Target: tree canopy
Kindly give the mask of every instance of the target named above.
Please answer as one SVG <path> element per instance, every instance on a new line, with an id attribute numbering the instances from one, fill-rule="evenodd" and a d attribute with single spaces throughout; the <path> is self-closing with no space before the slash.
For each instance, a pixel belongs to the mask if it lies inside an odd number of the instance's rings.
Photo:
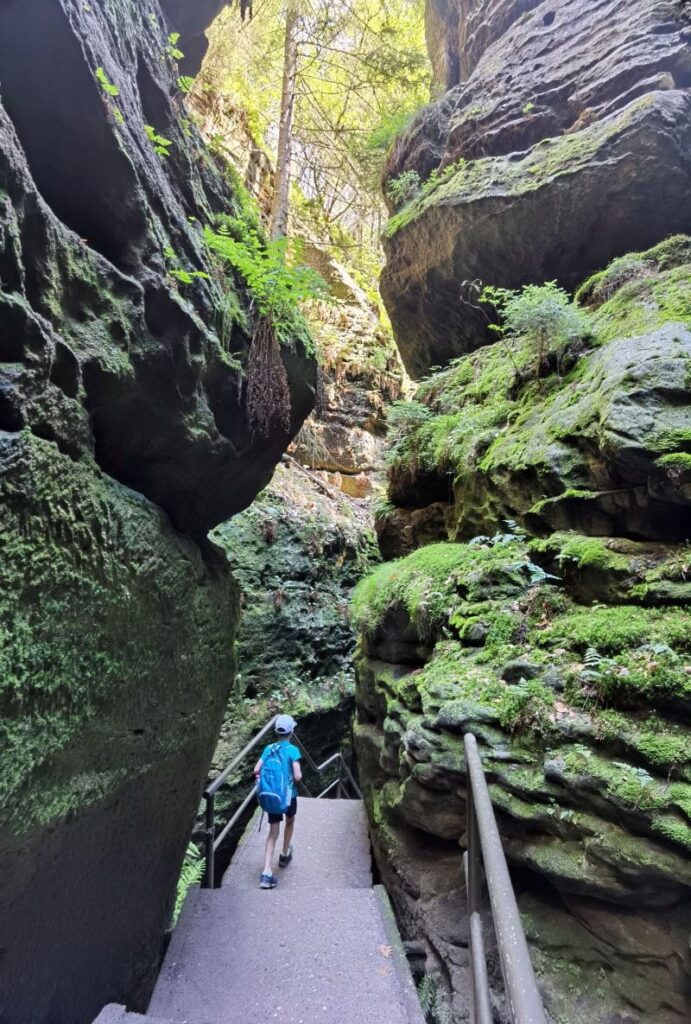
<path id="1" fill-rule="evenodd" d="M 379 233 L 382 214 L 379 177 L 384 155 L 396 134 L 429 96 L 429 64 L 424 43 L 424 2 L 414 0 L 254 0 L 252 18 L 242 19 L 235 5 L 221 13 L 210 33 L 210 50 L 196 88 L 221 94 L 243 110 L 255 142 L 274 156 L 278 138 L 285 53 L 286 25 L 297 11 L 295 26 L 298 55 L 292 130 L 292 166 L 299 201 L 334 235 L 371 248 Z"/>

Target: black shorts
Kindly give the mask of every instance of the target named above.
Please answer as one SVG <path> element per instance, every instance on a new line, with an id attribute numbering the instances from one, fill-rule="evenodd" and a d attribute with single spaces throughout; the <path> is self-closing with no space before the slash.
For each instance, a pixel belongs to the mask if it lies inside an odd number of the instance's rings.
<path id="1" fill-rule="evenodd" d="M 285 813 L 285 817 L 288 819 L 295 817 L 297 810 L 297 797 L 294 796 L 289 807 Z M 269 813 L 268 818 L 270 824 L 279 823 L 283 820 L 283 814 L 273 814 Z"/>

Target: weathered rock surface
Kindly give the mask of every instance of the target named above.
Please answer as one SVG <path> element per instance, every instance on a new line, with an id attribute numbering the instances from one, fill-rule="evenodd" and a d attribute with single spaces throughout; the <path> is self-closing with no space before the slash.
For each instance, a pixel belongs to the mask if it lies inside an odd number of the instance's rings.
<path id="1" fill-rule="evenodd" d="M 179 30 L 189 72 L 203 50 L 202 31 L 221 3 L 83 3 L 72 0 L 13 2 L 0 4 L 0 484 L 2 528 L 0 571 L 0 889 L 0 1017 L 15 1024 L 86 1023 L 110 1000 L 141 1005 L 158 963 L 182 857 L 232 681 L 232 642 L 238 613 L 236 593 L 223 556 L 205 540 L 206 531 L 252 501 L 314 402 L 315 367 L 299 337 L 284 353 L 292 394 L 292 431 L 253 439 L 247 425 L 240 374 L 250 341 L 236 322 L 217 333 L 222 277 L 209 265 L 200 226 L 234 205 L 234 197 L 187 121 L 167 35 Z M 167 158 L 155 152 L 147 126 L 171 142 Z M 246 290 L 224 281 L 240 308 L 250 308 Z"/>
<path id="2" fill-rule="evenodd" d="M 409 406 L 399 406 L 390 457 L 389 507 L 377 527 L 390 555 L 409 551 L 409 534 L 423 543 L 436 539 L 464 539 L 494 531 L 501 520 L 515 519 L 537 534 L 566 529 L 586 534 L 681 542 L 691 536 L 691 329 L 691 267 L 688 238 L 676 237 L 643 254 L 631 254 L 595 276 L 578 293 L 590 310 L 590 337 L 550 348 L 537 377 L 534 346 L 517 341 L 486 346 L 423 383 Z"/>
<path id="3" fill-rule="evenodd" d="M 588 318 L 578 339 L 547 342 L 540 356 L 529 337 L 512 337 L 461 358 L 422 382 L 413 401 L 397 405 L 389 450 L 389 499 L 376 526 L 384 555 L 406 555 L 359 584 L 352 606 L 362 642 L 358 672 L 356 744 L 374 826 L 376 849 L 410 939 L 422 943 L 427 965 L 451 999 L 454 1022 L 467 1020 L 467 936 L 449 940 L 449 914 L 439 914 L 440 903 L 458 915 L 465 911 L 462 887 L 440 883 L 439 867 L 460 854 L 466 822 L 462 735 L 471 730 L 478 738 L 544 996 L 555 1019 L 570 1024 L 588 1020 L 679 1024 L 689 1013 L 687 984 L 691 878 L 688 874 L 691 680 L 688 639 L 691 626 L 689 475 L 691 468 L 691 315 L 689 239 L 675 236 L 647 252 L 629 254 L 590 278 L 577 294 Z M 499 984 L 495 1015 L 503 1019 Z"/>
<path id="4" fill-rule="evenodd" d="M 389 329 L 382 324 L 379 312 L 345 268 L 316 245 L 307 245 L 303 256 L 327 281 L 337 301 L 329 304 L 319 303 L 311 313 L 310 323 L 320 355 L 322 376 L 321 405 L 306 421 L 291 450 L 303 465 L 326 474 L 326 478 L 352 497 L 369 497 L 380 487 L 383 474 L 383 439 L 386 427 L 385 414 L 387 405 L 401 397 L 406 388 L 407 380 Z"/>
<path id="5" fill-rule="evenodd" d="M 624 1020 L 681 1024 L 688 1012 L 686 976 L 689 967 L 686 937 L 691 919 L 691 813 L 689 604 L 653 609 L 628 604 L 579 608 L 558 581 L 546 581 L 529 557 L 522 538 L 500 535 L 483 543 L 430 545 L 379 569 L 357 587 L 352 611 L 362 639 L 358 673 L 356 746 L 382 864 L 407 927 L 408 939 L 422 939 L 430 962 L 450 981 L 455 1021 L 467 1020 L 467 936 L 462 934 L 463 895 L 458 877 L 465 826 L 465 774 L 462 737 L 467 730 L 477 735 L 507 855 L 516 870 L 519 898 L 545 998 L 556 1020 L 567 1022 Z M 674 553 L 682 574 L 691 552 Z M 452 931 L 449 913 L 439 913 L 448 902 L 457 923 Z"/>
<path id="6" fill-rule="evenodd" d="M 387 265 L 380 284 L 406 367 L 414 377 L 487 341 L 486 320 L 468 283 L 480 281 L 509 288 L 553 278 L 569 288 L 617 255 L 652 245 L 671 232 L 691 230 L 691 28 L 675 0 L 548 0 L 433 0 L 428 6 L 428 34 L 438 88 L 448 90 L 420 115 L 394 148 L 386 174 L 388 182 L 414 171 L 425 185 L 391 220 L 386 232 Z M 435 181 L 429 177 L 435 168 L 442 173 Z"/>
<path id="7" fill-rule="evenodd" d="M 224 550 L 235 576 L 243 581 L 242 613 L 237 644 L 238 674 L 236 681 L 238 693 L 250 703 L 261 700 L 288 701 L 298 717 L 323 705 L 331 706 L 353 691 L 354 676 L 352 662 L 355 639 L 348 618 L 348 603 L 353 587 L 379 560 L 368 511 L 291 461 L 278 466 L 273 480 L 248 510 L 216 529 L 211 536 Z"/>

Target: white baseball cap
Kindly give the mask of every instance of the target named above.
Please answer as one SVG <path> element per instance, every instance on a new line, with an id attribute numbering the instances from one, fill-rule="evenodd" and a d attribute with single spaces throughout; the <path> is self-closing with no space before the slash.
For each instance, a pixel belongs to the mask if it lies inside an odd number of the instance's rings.
<path id="1" fill-rule="evenodd" d="M 287 735 L 293 732 L 297 724 L 295 720 L 290 715 L 282 714 L 277 717 L 274 727 L 276 734 Z"/>

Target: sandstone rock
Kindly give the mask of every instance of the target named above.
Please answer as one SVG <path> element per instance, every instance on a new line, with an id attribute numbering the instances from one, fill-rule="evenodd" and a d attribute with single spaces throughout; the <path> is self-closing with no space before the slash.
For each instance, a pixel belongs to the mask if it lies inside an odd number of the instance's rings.
<path id="1" fill-rule="evenodd" d="M 164 933 L 169 925 L 177 879 L 231 682 L 238 595 L 220 553 L 204 552 L 174 531 L 164 514 L 147 500 L 104 475 L 92 463 L 60 453 L 55 444 L 29 434 L 0 432 L 0 689 L 3 710 L 0 722 L 0 944 L 2 948 L 2 1016 L 16 1024 L 92 1020 L 108 996 L 144 1006 L 157 972 Z"/>
<path id="2" fill-rule="evenodd" d="M 221 6 L 218 0 L 100 3 L 30 0 L 0 5 L 0 475 L 2 538 L 0 817 L 2 1016 L 16 1024 L 91 1020 L 109 1000 L 144 1008 L 170 918 L 175 886 L 232 679 L 232 643 L 238 613 L 236 592 L 221 554 L 205 539 L 208 529 L 249 504 L 313 405 L 317 369 L 302 337 L 283 352 L 292 395 L 291 431 L 276 430 L 266 439 L 252 437 L 247 420 L 241 372 L 250 341 L 245 329 L 229 319 L 218 333 L 221 286 L 212 276 L 201 230 L 218 212 L 235 210 L 235 197 L 187 119 L 175 80 L 180 71 L 168 57 L 168 33 L 180 31 L 186 72 L 195 71 L 205 45 L 203 31 Z M 227 284 L 233 303 L 247 313 L 251 297 L 242 286 Z M 171 141 L 167 158 L 154 151 L 150 129 Z"/>
<path id="3" fill-rule="evenodd" d="M 691 586 L 688 580 L 691 549 L 686 545 L 673 546 L 652 542 L 638 542 L 618 537 L 586 537 L 573 532 L 558 533 L 532 541 L 530 545 L 532 558 L 562 579 L 569 591 L 579 602 L 588 603 L 595 601 L 618 602 L 639 602 L 647 605 L 686 604 L 691 603 Z"/>
<path id="4" fill-rule="evenodd" d="M 461 840 L 465 827 L 465 775 L 462 735 L 471 730 L 478 738 L 505 849 L 527 891 L 518 903 L 535 911 L 527 931 L 546 979 L 539 978 L 550 1010 L 571 1024 L 587 1018 L 605 1024 L 633 1004 L 644 1019 L 680 1024 L 687 1010 L 683 995 L 684 929 L 691 913 L 688 798 L 691 770 L 687 708 L 689 681 L 687 609 L 627 605 L 584 609 L 573 604 L 558 582 L 537 581 L 523 553 L 525 542 L 514 535 L 503 541 L 423 547 L 406 558 L 380 568 L 355 591 L 354 612 L 363 634 L 356 704 L 363 723 L 356 730 L 356 746 L 363 744 L 366 769 L 361 775 L 375 825 L 375 840 L 384 872 L 425 877 L 426 871 L 404 851 L 407 837 L 427 835 L 430 867 Z M 604 942 L 586 956 L 582 944 L 580 912 L 613 921 L 620 912 L 632 934 L 639 934 L 648 953 L 630 954 L 630 943 Z M 451 994 L 458 1005 L 465 983 L 454 944 L 442 941 L 441 926 L 423 906 L 413 915 L 426 940 L 451 971 Z M 414 919 L 406 889 L 393 882 L 395 899 L 405 921 Z M 483 647 L 468 645 L 467 629 L 478 621 L 486 626 Z M 618 970 L 631 980 L 630 1000 L 624 982 L 611 976 Z M 658 546 L 620 542 L 623 547 L 657 551 Z M 569 1010 L 569 994 L 576 978 L 579 998 Z M 559 923 L 559 954 L 548 935 Z M 379 659 L 398 659 L 404 649 L 410 656 L 387 666 Z M 537 910 L 529 895 L 535 890 L 542 894 Z M 412 660 L 416 637 L 420 648 L 417 663 Z M 541 915 L 545 914 L 545 936 L 540 941 Z"/>
<path id="5" fill-rule="evenodd" d="M 508 287 L 555 278 L 567 289 L 617 255 L 654 244 L 671 232 L 691 230 L 690 75 L 688 31 L 678 5 L 669 0 L 622 0 L 597 6 L 582 0 L 471 2 L 464 0 L 436 0 L 428 5 L 428 31 L 438 87 L 450 90 L 422 113 L 395 146 L 387 171 L 388 180 L 413 170 L 425 181 L 434 169 L 448 169 L 440 184 L 423 186 L 418 197 L 393 218 L 386 231 L 387 264 L 380 286 L 406 366 L 414 377 L 488 341 L 485 318 L 468 283 L 478 281 Z"/>
<path id="6" fill-rule="evenodd" d="M 388 508 L 374 522 L 381 553 L 387 559 L 401 557 L 410 553 L 418 547 L 431 542 L 447 539 L 448 534 L 446 524 L 450 508 L 447 502 L 436 502 L 421 509 Z"/>
<path id="7" fill-rule="evenodd" d="M 462 539 L 496 532 L 502 521 L 517 520 L 534 534 L 566 529 L 599 536 L 629 536 L 642 540 L 684 541 L 689 535 L 688 449 L 691 425 L 687 364 L 691 350 L 691 278 L 687 239 L 671 239 L 649 252 L 628 256 L 625 269 L 618 260 L 584 288 L 601 287 L 606 297 L 591 313 L 592 340 L 554 351 L 555 366 L 537 380 L 530 345 L 515 340 L 511 352 L 501 343 L 488 346 L 425 381 L 408 407 L 399 406 L 397 433 L 392 437 L 389 496 L 396 507 L 378 527 L 379 534 L 396 533 L 396 524 L 408 516 L 407 508 L 427 506 L 414 520 L 438 520 L 437 501 L 453 478 L 453 505 L 446 514 L 447 536 Z M 432 538 L 421 536 L 411 543 L 428 543 Z"/>

